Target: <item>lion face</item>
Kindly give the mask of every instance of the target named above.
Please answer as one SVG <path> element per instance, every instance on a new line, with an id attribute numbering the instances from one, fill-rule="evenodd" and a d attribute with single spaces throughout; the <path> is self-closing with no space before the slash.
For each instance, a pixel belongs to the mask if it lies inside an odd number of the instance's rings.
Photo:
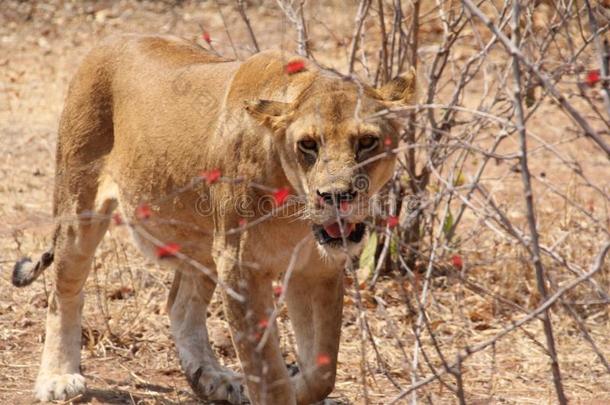
<path id="1" fill-rule="evenodd" d="M 414 84 L 411 72 L 408 77 L 399 77 L 381 89 L 377 90 L 336 78 L 319 77 L 291 104 L 267 101 L 261 101 L 247 108 L 251 114 L 273 130 L 277 139 L 277 150 L 285 173 L 293 188 L 304 200 L 304 209 L 299 215 L 311 223 L 313 233 L 323 252 L 332 256 L 357 253 L 367 231 L 366 219 L 371 213 L 369 208 L 371 199 L 391 177 L 394 169 L 395 155 L 392 151 L 399 142 L 399 125 L 380 112 L 399 103 L 411 102 Z"/>

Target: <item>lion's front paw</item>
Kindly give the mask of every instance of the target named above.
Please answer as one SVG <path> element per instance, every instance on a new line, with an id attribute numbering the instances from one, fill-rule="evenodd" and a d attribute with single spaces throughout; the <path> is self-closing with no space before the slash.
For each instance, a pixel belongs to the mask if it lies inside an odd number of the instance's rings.
<path id="1" fill-rule="evenodd" d="M 204 400 L 213 401 L 226 401 L 233 405 L 240 405 L 245 397 L 242 392 L 242 387 L 238 377 L 230 371 L 204 370 L 201 366 L 188 380 L 195 393 Z"/>
<path id="2" fill-rule="evenodd" d="M 38 400 L 44 402 L 55 400 L 64 400 L 72 398 L 82 393 L 86 390 L 85 379 L 81 374 L 76 373 L 74 374 L 42 375 L 38 377 L 35 388 L 35 395 Z"/>

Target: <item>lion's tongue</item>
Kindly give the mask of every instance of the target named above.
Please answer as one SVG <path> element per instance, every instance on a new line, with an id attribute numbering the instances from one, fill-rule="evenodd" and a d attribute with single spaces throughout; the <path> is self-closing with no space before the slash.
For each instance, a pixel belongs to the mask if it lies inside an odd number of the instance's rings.
<path id="1" fill-rule="evenodd" d="M 337 222 L 326 225 L 324 225 L 324 229 L 328 235 L 332 238 L 341 238 L 341 233 L 340 224 Z M 354 223 L 343 223 L 343 227 L 344 235 L 346 236 L 350 235 L 354 227 Z"/>

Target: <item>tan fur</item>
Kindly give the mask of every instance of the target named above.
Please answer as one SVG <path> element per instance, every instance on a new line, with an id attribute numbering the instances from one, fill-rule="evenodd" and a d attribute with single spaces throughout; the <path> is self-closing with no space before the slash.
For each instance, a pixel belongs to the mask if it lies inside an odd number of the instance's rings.
<path id="1" fill-rule="evenodd" d="M 317 192 L 336 192 L 349 187 L 354 175 L 366 175 L 370 182 L 357 196 L 357 203 L 367 208 L 368 200 L 392 175 L 394 158 L 391 153 L 362 166 L 353 147 L 363 133 L 390 139 L 387 148 L 397 147 L 397 124 L 374 114 L 390 105 L 412 102 L 413 76 L 406 76 L 377 91 L 319 70 L 308 62 L 305 70 L 291 75 L 285 73 L 285 64 L 296 57 L 276 51 L 260 53 L 243 62 L 226 61 L 182 40 L 169 37 L 123 36 L 105 41 L 85 58 L 71 85 L 60 124 L 54 209 L 58 224 L 55 243 L 55 286 L 49 307 L 45 345 L 35 394 L 39 400 L 64 399 L 86 389 L 79 369 L 82 290 L 96 248 L 108 226 L 111 213 L 118 206 L 143 251 L 152 254 L 159 242 L 178 242 L 182 254 L 193 260 L 165 259 L 161 261 L 178 270 L 168 303 L 172 330 L 185 372 L 195 392 L 205 398 L 240 403 L 239 380 L 215 360 L 205 328 L 206 309 L 218 280 L 223 297 L 226 316 L 243 370 L 250 401 L 255 404 L 309 404 L 323 399 L 333 390 L 341 322 L 345 249 L 316 246 L 311 230 L 312 223 L 321 224 L 337 215 L 332 207 L 318 207 Z M 271 281 L 289 269 L 291 275 L 286 293 L 288 309 L 297 337 L 300 373 L 290 378 L 280 352 L 275 324 L 264 344 L 260 344 L 262 321 L 268 320 L 274 307 Z M 300 211 L 274 216 L 236 233 L 243 215 L 252 224 L 264 215 L 258 203 L 284 187 L 304 199 L 289 206 Z M 319 158 L 315 165 L 306 165 L 296 145 L 304 135 L 320 140 Z M 194 181 L 200 172 L 219 168 L 224 179 L 209 186 Z M 135 210 L 146 201 L 154 212 L 149 220 L 138 220 Z M 366 212 L 355 212 L 348 220 L 358 223 L 366 218 Z M 383 153 L 383 145 L 367 158 Z M 319 355 L 331 361 L 316 363 Z"/>

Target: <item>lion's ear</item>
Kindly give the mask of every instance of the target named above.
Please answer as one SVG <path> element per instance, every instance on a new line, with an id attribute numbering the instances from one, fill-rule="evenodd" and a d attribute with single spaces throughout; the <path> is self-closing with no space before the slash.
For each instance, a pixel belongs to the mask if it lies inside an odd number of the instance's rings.
<path id="1" fill-rule="evenodd" d="M 246 102 L 244 107 L 252 117 L 256 119 L 261 124 L 275 131 L 285 128 L 286 126 L 290 104 L 282 102 L 267 100 L 260 100 L 252 102 Z"/>
<path id="2" fill-rule="evenodd" d="M 398 102 L 407 105 L 411 105 L 415 103 L 416 99 L 416 75 L 415 70 L 413 68 L 393 79 L 378 90 L 377 91 L 379 95 L 383 100 L 391 102 Z"/>

